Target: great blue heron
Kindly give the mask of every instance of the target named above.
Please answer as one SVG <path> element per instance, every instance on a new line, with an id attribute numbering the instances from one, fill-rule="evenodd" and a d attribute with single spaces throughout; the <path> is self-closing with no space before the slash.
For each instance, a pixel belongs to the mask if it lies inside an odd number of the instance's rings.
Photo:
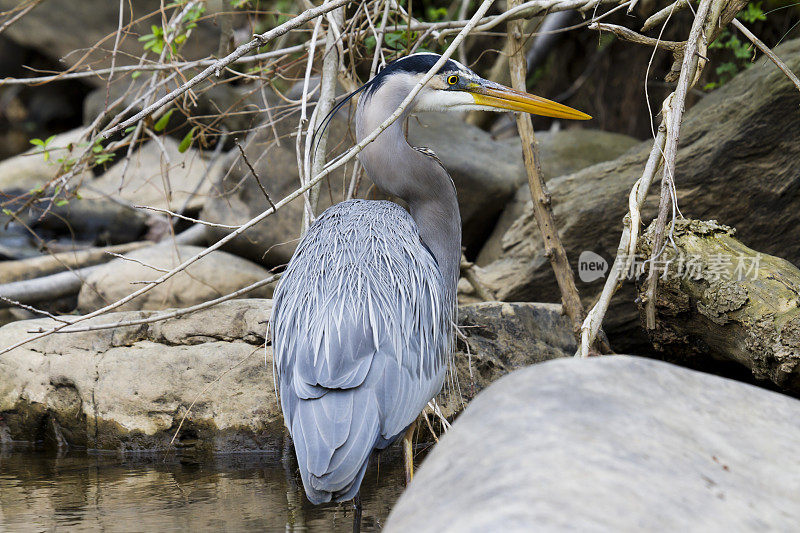
<path id="1" fill-rule="evenodd" d="M 406 202 L 409 210 L 389 201 L 349 200 L 330 207 L 315 220 L 299 244 L 275 292 L 271 331 L 276 375 L 283 414 L 293 441 L 306 496 L 313 504 L 356 498 L 372 451 L 385 448 L 406 431 L 406 472 L 413 472 L 409 430 L 425 406 L 442 388 L 451 349 L 461 251 L 461 223 L 455 187 L 445 168 L 430 150 L 409 146 L 401 125 L 411 111 L 509 110 L 570 119 L 589 119 L 588 115 L 562 105 L 485 80 L 460 63 L 449 59 L 401 116 L 358 155 L 361 163 L 377 188 Z M 424 74 L 438 61 L 440 55 L 420 53 L 397 59 L 350 96 L 361 92 L 355 119 L 359 142 L 394 112 Z"/>

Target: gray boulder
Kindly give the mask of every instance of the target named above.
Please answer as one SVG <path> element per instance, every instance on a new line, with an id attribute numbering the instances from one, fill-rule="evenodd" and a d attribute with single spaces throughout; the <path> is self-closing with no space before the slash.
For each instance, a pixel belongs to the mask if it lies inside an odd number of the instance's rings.
<path id="1" fill-rule="evenodd" d="M 247 260 L 221 251 L 214 251 L 158 286 L 118 308 L 120 310 L 153 310 L 194 305 L 228 294 L 270 276 L 266 269 Z M 86 277 L 78 296 L 78 312 L 88 313 L 126 296 L 139 287 L 133 283 L 157 279 L 166 270 L 172 269 L 203 250 L 202 247 L 164 243 L 133 251 L 124 256 L 130 259 L 118 258 L 96 268 Z M 249 293 L 247 297 L 272 297 L 272 286 L 263 286 Z"/>
<path id="2" fill-rule="evenodd" d="M 713 218 L 738 229 L 738 236 L 748 246 L 800 265 L 800 212 L 796 191 L 800 185 L 800 122 L 797 112 L 800 95 L 788 79 L 767 59 L 762 58 L 724 86 L 704 98 L 687 112 L 682 126 L 676 173 L 679 206 L 686 217 L 704 219 Z M 578 259 L 582 251 L 593 251 L 610 263 L 616 252 L 631 185 L 640 177 L 652 144 L 647 140 L 615 160 L 595 165 L 573 174 L 555 178 L 548 183 L 559 232 L 574 270 L 578 272 Z M 495 260 L 485 265 L 485 283 L 504 301 L 560 301 L 560 296 L 529 204 L 502 236 L 495 235 L 482 254 L 485 259 Z M 646 350 L 647 342 L 641 332 L 632 284 L 626 284 L 612 303 L 605 326 L 616 349 Z M 776 51 L 793 71 L 800 69 L 800 39 L 784 43 Z M 576 280 L 585 304 L 592 304 L 604 284 L 603 278 L 587 283 Z M 655 217 L 660 186 L 655 182 L 642 215 L 645 222 Z"/>
<path id="3" fill-rule="evenodd" d="M 640 142 L 632 137 L 620 134 L 588 129 L 572 128 L 568 130 L 537 132 L 536 136 L 540 157 L 543 176 L 547 180 L 576 172 L 590 166 L 617 158 Z M 511 226 L 530 206 L 531 198 L 529 185 L 525 182 L 516 192 L 512 199 L 508 202 L 476 259 L 476 264 L 483 267 L 503 256 L 502 237 Z M 521 151 L 519 138 L 503 141 Z"/>
<path id="4" fill-rule="evenodd" d="M 167 448 L 190 404 L 194 403 L 175 442 L 186 453 L 224 452 L 261 449 L 281 442 L 284 434 L 281 414 L 272 389 L 272 347 L 262 347 L 272 304 L 270 300 L 243 299 L 225 302 L 215 307 L 161 322 L 79 333 L 59 334 L 28 343 L 0 356 L 0 434 L 11 440 L 37 440 L 45 427 L 50 441 L 108 450 L 147 450 Z M 555 305 L 486 303 L 460 308 L 461 329 L 465 336 L 455 357 L 459 388 L 442 394 L 440 404 L 446 416 L 462 410 L 464 402 L 501 375 L 539 360 L 570 355 L 576 349 L 568 325 Z M 29 331 L 55 324 L 50 318 L 12 322 L 0 329 L 0 346 L 7 346 L 30 337 Z M 84 325 L 113 323 L 152 316 L 152 311 L 117 312 L 85 321 Z M 536 345 L 535 355 L 524 349 Z"/>
<path id="5" fill-rule="evenodd" d="M 300 186 L 294 139 L 288 135 L 296 130 L 299 115 L 294 113 L 277 122 L 275 131 L 269 127 L 260 127 L 242 143 L 247 160 L 254 168 L 256 175 L 274 204 Z M 201 218 L 213 223 L 229 225 L 241 225 L 270 207 L 269 203 L 249 167 L 242 158 L 238 149 L 234 149 L 224 159 L 223 165 L 226 171 L 214 184 L 201 213 Z M 303 206 L 303 199 L 296 199 L 263 221 L 249 229 L 227 244 L 224 249 L 230 252 L 267 265 L 285 264 L 291 258 L 300 234 Z M 348 166 L 348 172 L 340 171 L 333 173 L 327 181 L 323 182 L 319 198 L 319 212 L 344 198 L 344 182 L 349 182 L 352 167 Z M 333 120 L 330 126 L 330 145 L 335 145 L 335 140 L 348 139 L 348 130 L 343 120 Z M 232 230 L 209 228 L 209 232 L 214 241 L 222 238 Z M 370 187 L 368 182 L 361 185 L 362 193 Z"/>
<path id="6" fill-rule="evenodd" d="M 388 518 L 385 531 L 687 531 L 790 531 L 800 522 L 800 459 L 795 451 L 800 434 L 800 401 L 763 389 L 647 359 L 617 356 L 583 360 L 569 359 L 538 364 L 502 378 L 473 401 L 429 455 Z M 419 512 L 431 505 L 435 501 L 435 512 Z"/>
<path id="7" fill-rule="evenodd" d="M 272 302 L 268 300 L 234 300 L 181 318 L 150 324 L 52 336 L 24 345 L 0 357 L 0 412 L 11 440 L 34 440 L 42 427 L 47 427 L 51 438 L 68 444 L 108 450 L 147 450 L 167 447 L 189 405 L 197 399 L 175 442 L 182 447 L 196 447 L 207 452 L 263 448 L 281 443 L 283 422 L 272 387 L 271 352 L 265 353 L 271 362 L 265 366 L 263 342 Z M 52 320 L 17 321 L 0 329 L 0 338 L 4 346 L 30 336 L 27 330 L 54 325 Z M 151 312 L 122 312 L 98 317 L 83 324 L 100 324 L 150 316 Z"/>
<path id="8" fill-rule="evenodd" d="M 178 142 L 164 135 L 161 139 L 164 151 L 152 140 L 132 154 L 128 162 L 120 161 L 94 180 L 84 180 L 81 195 L 84 199 L 91 200 L 110 198 L 121 200 L 130 204 L 167 209 L 177 212 L 186 209 L 196 212 L 201 208 L 207 197 L 213 183 L 217 181 L 223 172 L 222 161 L 213 163 L 202 157 L 200 151 L 190 148 L 182 154 L 178 149 Z"/>
<path id="9" fill-rule="evenodd" d="M 469 401 L 480 391 L 502 376 L 531 364 L 558 358 L 571 357 L 578 347 L 568 317 L 562 314 L 560 304 L 530 303 L 482 302 L 460 306 L 458 315 L 459 327 L 455 356 L 457 375 L 461 396 L 455 404 L 450 401 L 445 402 L 444 411 L 448 414 L 460 411 L 463 406 L 462 400 Z"/>
<path id="10" fill-rule="evenodd" d="M 409 120 L 409 139 L 411 144 L 431 148 L 450 172 L 457 188 L 464 230 L 463 244 L 476 250 L 487 236 L 492 222 L 525 179 L 520 150 L 508 143 L 493 140 L 489 134 L 463 122 L 459 116 L 427 112 Z M 244 151 L 274 203 L 299 188 L 295 143 L 287 135 L 296 128 L 297 116 L 291 115 L 278 123 L 277 132 L 281 141 L 278 147 L 272 128 L 264 127 L 249 137 Z M 218 183 L 205 206 L 202 217 L 212 222 L 230 225 L 241 224 L 265 210 L 269 205 L 247 166 L 235 149 L 224 164 L 230 170 Z M 282 264 L 290 259 L 299 236 L 303 202 L 297 199 L 235 240 L 226 248 L 237 254 L 271 265 Z M 318 212 L 344 199 L 344 191 L 349 182 L 353 167 L 346 165 L 346 170 L 334 173 L 322 186 Z M 341 152 L 355 143 L 342 111 L 331 124 L 328 144 L 332 154 Z M 366 177 L 359 187 L 359 197 L 383 198 Z M 215 230 L 218 237 L 225 234 L 225 230 Z"/>

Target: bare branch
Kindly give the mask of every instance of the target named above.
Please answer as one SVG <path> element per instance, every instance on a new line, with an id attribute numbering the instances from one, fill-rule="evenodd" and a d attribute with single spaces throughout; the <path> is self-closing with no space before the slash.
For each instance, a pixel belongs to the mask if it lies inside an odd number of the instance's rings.
<path id="1" fill-rule="evenodd" d="M 663 23 L 672 15 L 687 7 L 688 5 L 688 0 L 678 0 L 667 6 L 651 16 L 647 19 L 641 29 L 641 31 L 645 32 Z"/>
<path id="2" fill-rule="evenodd" d="M 162 107 L 215 73 L 219 73 L 224 67 L 234 62 L 249 52 L 268 43 L 277 37 L 286 33 L 327 12 L 347 4 L 351 0 L 330 0 L 332 1 L 317 8 L 306 10 L 301 14 L 273 29 L 256 36 L 250 41 L 240 46 L 229 55 L 217 61 L 179 87 L 144 109 L 129 119 L 111 128 L 107 129 L 100 134 L 103 138 L 107 138 L 111 135 L 132 125 Z"/>
<path id="3" fill-rule="evenodd" d="M 776 54 L 738 20 L 734 18 L 731 23 L 740 31 L 774 63 L 792 82 L 800 92 L 800 80 Z"/>
<path id="4" fill-rule="evenodd" d="M 256 289 L 277 281 L 281 275 L 275 274 L 269 277 L 242 288 L 238 290 L 210 301 L 203 302 L 190 307 L 175 310 L 139 319 L 135 319 L 103 324 L 97 324 L 80 327 L 73 327 L 66 329 L 62 329 L 57 333 L 72 333 L 93 331 L 153 323 L 189 314 L 212 307 L 226 301 L 237 298 Z M 44 331 L 42 327 L 37 330 L 29 330 L 28 333 L 40 333 Z M 75 324 L 74 320 L 67 325 Z"/>
<path id="5" fill-rule="evenodd" d="M 612 24 L 600 23 L 593 23 L 588 26 L 589 29 L 600 31 L 608 31 L 625 40 L 638 44 L 660 48 L 669 51 L 682 54 L 685 46 L 685 42 L 666 41 L 642 35 L 622 26 Z"/>
<path id="6" fill-rule="evenodd" d="M 536 143 L 531 117 L 525 113 L 518 113 L 517 124 L 522 144 L 523 154 L 533 206 L 533 212 L 545 246 L 545 254 L 551 263 L 560 291 L 564 310 L 573 323 L 574 335 L 579 335 L 581 324 L 584 318 L 584 311 L 564 247 L 559 235 L 550 203 L 550 197 L 543 179 L 535 143 Z M 511 44 L 509 60 L 512 87 L 519 91 L 526 91 L 526 61 L 524 51 L 524 42 L 523 23 L 514 20 L 509 26 L 508 39 Z M 512 11 L 518 7 L 520 0 L 508 0 Z"/>
<path id="7" fill-rule="evenodd" d="M 698 50 L 702 45 L 705 49 L 703 30 L 706 26 L 706 19 L 715 0 L 701 0 L 689 35 L 677 86 L 674 92 L 667 97 L 663 106 L 667 135 L 664 150 L 664 166 L 661 185 L 661 194 L 658 216 L 656 220 L 653 253 L 650 260 L 650 271 L 648 279 L 648 300 L 645 304 L 646 325 L 649 330 L 655 328 L 655 296 L 658 280 L 655 263 L 660 255 L 664 239 L 663 233 L 666 225 L 667 215 L 674 186 L 674 175 L 676 163 L 678 141 L 688 89 L 695 81 L 702 67 L 699 62 Z"/>

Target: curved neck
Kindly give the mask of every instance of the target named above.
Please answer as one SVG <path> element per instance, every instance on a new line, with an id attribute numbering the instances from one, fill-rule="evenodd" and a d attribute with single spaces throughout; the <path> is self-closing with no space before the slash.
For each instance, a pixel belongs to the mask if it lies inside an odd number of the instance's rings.
<path id="1" fill-rule="evenodd" d="M 404 135 L 402 125 L 407 117 L 408 111 L 361 151 L 358 158 L 374 184 L 385 193 L 396 196 L 407 202 L 410 214 L 417 224 L 423 242 L 432 252 L 454 298 L 458 279 L 461 254 L 461 222 L 455 187 L 446 170 L 432 157 L 422 153 L 409 145 Z M 408 93 L 396 90 L 388 91 L 385 85 L 373 93 L 362 97 L 358 107 L 356 119 L 356 137 L 359 142 L 384 121 L 398 106 Z"/>

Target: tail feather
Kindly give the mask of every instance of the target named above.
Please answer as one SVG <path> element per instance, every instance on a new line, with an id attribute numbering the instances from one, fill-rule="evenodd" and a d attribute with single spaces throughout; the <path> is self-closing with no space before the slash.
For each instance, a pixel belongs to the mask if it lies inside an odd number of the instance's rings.
<path id="1" fill-rule="evenodd" d="M 320 398 L 305 400 L 301 399 L 296 404 L 291 430 L 304 487 L 309 500 L 314 504 L 352 499 L 357 491 L 366 470 L 370 455 L 380 434 L 379 407 L 373 391 L 361 389 L 331 390 Z"/>

